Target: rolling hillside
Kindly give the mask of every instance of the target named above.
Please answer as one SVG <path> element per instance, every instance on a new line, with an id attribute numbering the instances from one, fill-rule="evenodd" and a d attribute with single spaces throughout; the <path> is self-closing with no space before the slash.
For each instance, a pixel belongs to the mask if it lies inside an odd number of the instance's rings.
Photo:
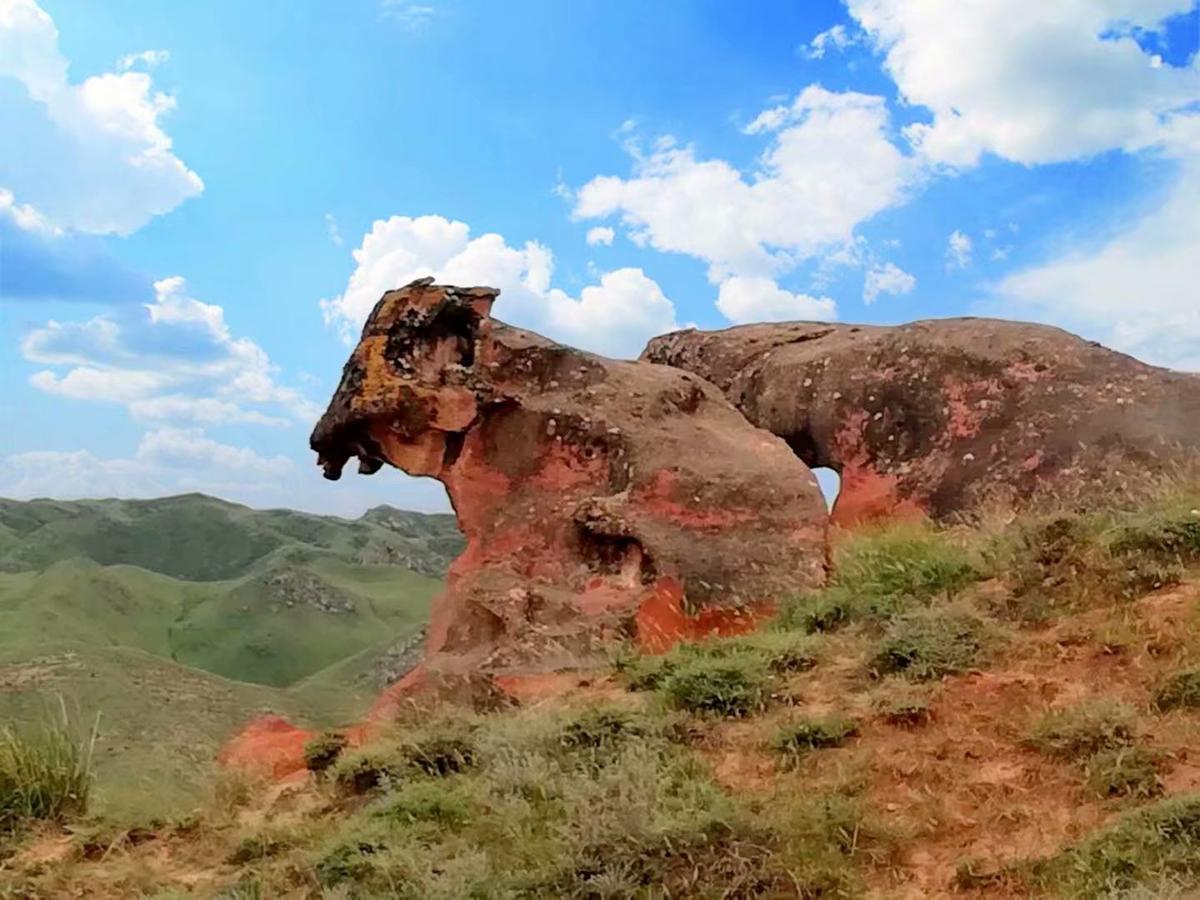
<path id="1" fill-rule="evenodd" d="M 418 637 L 447 566 L 463 545 L 452 515 L 424 515 L 380 506 L 354 521 L 283 510 L 259 511 L 205 496 L 190 495 L 145 501 L 94 500 L 73 502 L 0 500 L 0 720 L 25 722 L 43 715 L 61 698 L 80 720 L 101 713 L 100 788 L 116 809 L 131 792 L 174 802 L 205 781 L 217 746 L 230 732 L 257 715 L 274 712 L 316 725 L 349 721 L 361 713 L 387 677 L 389 654 Z"/>

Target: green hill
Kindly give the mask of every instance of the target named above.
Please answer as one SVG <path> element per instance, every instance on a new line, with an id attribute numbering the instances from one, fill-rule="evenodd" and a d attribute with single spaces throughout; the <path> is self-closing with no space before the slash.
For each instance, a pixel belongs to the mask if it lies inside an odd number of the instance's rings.
<path id="1" fill-rule="evenodd" d="M 298 561 L 327 555 L 351 564 L 398 566 L 439 578 L 463 544 L 452 514 L 427 515 L 378 506 L 355 521 L 288 510 L 258 510 L 197 494 L 149 500 L 16 501 L 0 499 L 0 572 L 39 570 L 68 559 L 82 557 L 103 565 L 131 565 L 184 580 L 207 581 L 237 578 L 274 554 Z"/>
<path id="2" fill-rule="evenodd" d="M 99 782 L 109 808 L 120 809 L 127 797 L 154 798 L 166 808 L 195 795 L 195 788 L 209 779 L 216 748 L 235 730 L 262 713 L 278 713 L 315 727 L 348 722 L 360 715 L 397 665 L 411 665 L 414 655 L 396 657 L 396 648 L 416 643 L 449 562 L 463 547 L 453 515 L 426 515 L 379 506 L 355 521 L 284 510 L 259 511 L 198 494 L 152 500 L 0 501 L 0 722 L 28 722 L 62 700 L 83 719 L 101 712 Z"/>

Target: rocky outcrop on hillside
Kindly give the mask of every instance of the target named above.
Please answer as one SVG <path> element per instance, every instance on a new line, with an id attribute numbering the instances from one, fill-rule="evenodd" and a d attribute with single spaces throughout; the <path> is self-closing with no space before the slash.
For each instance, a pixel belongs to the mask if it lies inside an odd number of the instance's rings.
<path id="1" fill-rule="evenodd" d="M 641 359 L 689 371 L 714 383 L 751 422 L 783 438 L 807 465 L 838 470 L 842 483 L 833 518 L 841 524 L 904 513 L 949 518 L 994 499 L 1021 504 L 1045 490 L 1074 493 L 1118 490 L 1125 479 L 1168 466 L 1200 447 L 1200 377 L 1155 368 L 1050 326 L 962 317 L 886 327 L 796 322 L 742 326 L 714 332 L 688 330 L 653 339 Z"/>
<path id="2" fill-rule="evenodd" d="M 451 566 L 446 592 L 433 608 L 426 664 L 397 685 L 402 688 L 430 672 L 538 672 L 587 664 L 612 637 L 632 636 L 648 648 L 664 647 L 681 638 L 748 628 L 775 598 L 822 583 L 825 575 L 827 513 L 814 476 L 781 439 L 750 424 L 712 385 L 694 375 L 664 366 L 610 360 L 569 348 L 490 318 L 496 289 L 443 287 L 425 279 L 384 295 L 367 322 L 327 411 L 310 440 L 328 477 L 337 479 L 352 456 L 366 475 L 388 463 L 411 474 L 438 478 L 448 491 L 468 546 Z"/>

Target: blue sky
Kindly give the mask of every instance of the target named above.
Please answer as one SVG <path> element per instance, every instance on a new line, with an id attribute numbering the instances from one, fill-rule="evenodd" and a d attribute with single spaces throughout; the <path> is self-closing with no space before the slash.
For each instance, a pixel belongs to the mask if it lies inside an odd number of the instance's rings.
<path id="1" fill-rule="evenodd" d="M 312 421 L 330 394 L 356 328 L 381 291 L 422 275 L 502 287 L 497 316 L 601 353 L 635 356 L 650 335 L 676 327 L 797 318 L 890 323 L 935 316 L 991 314 L 1056 323 L 1161 365 L 1200 370 L 1200 15 L 1191 0 L 988 0 L 941 6 L 910 0 L 827 2 L 512 2 L 357 0 L 343 4 L 0 1 L 0 413 L 11 426 L 0 440 L 0 496 L 148 496 L 199 489 L 249 503 L 355 514 L 375 502 L 444 509 L 441 486 L 394 473 L 324 484 L 305 446 Z"/>

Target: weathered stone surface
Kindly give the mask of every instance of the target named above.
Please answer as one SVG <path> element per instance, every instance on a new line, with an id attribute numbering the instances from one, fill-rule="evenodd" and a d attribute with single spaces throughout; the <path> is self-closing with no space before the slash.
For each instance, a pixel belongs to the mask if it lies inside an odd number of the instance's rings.
<path id="1" fill-rule="evenodd" d="M 807 465 L 838 470 L 843 484 L 832 516 L 841 523 L 912 512 L 943 518 L 974 509 L 992 497 L 1019 504 L 1045 490 L 1110 490 L 1129 475 L 1162 467 L 1200 448 L 1200 377 L 1152 367 L 1053 327 L 986 319 L 964 318 L 917 322 L 895 327 L 808 323 L 748 325 L 715 332 L 685 331 L 652 339 L 641 358 L 692 372 L 712 381 L 754 423 L 784 438 Z"/>
<path id="2" fill-rule="evenodd" d="M 751 425 L 711 384 L 675 368 L 598 358 L 491 319 L 495 289 L 443 287 L 424 280 L 384 295 L 367 322 L 328 409 L 310 441 L 329 478 L 337 478 L 350 457 L 358 457 L 360 472 L 373 473 L 386 463 L 445 483 L 468 547 L 451 566 L 446 593 L 434 604 L 425 663 L 395 686 L 401 692 L 437 675 L 476 672 L 511 676 L 579 667 L 597 661 L 604 642 L 630 635 L 652 650 L 686 637 L 745 629 L 779 597 L 820 583 L 825 575 L 827 513 L 812 473 L 779 438 Z"/>

